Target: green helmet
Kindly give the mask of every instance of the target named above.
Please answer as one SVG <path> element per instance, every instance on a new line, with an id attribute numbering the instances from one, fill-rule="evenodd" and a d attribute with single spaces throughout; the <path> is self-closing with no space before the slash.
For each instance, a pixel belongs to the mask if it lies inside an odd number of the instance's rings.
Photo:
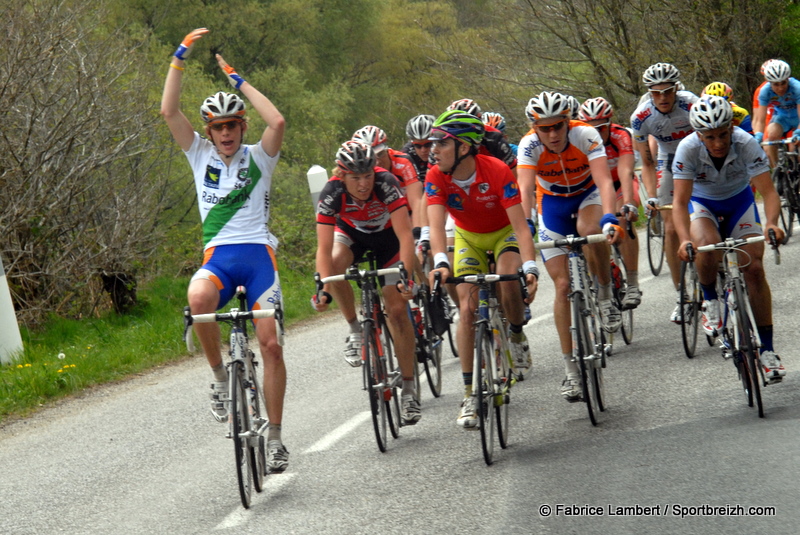
<path id="1" fill-rule="evenodd" d="M 448 110 L 439 116 L 434 122 L 431 128 L 431 135 L 430 140 L 435 140 L 453 137 L 462 142 L 474 147 L 480 146 L 485 133 L 485 127 L 482 121 L 477 117 L 460 110 Z"/>

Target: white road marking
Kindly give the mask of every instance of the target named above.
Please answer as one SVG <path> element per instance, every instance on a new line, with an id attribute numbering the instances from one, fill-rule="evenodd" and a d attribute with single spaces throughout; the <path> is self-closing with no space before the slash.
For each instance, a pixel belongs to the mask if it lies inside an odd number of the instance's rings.
<path id="1" fill-rule="evenodd" d="M 326 451 L 345 436 L 351 431 L 369 419 L 371 415 L 370 411 L 366 411 L 358 414 L 323 437 L 303 452 L 305 454 Z"/>
<path id="2" fill-rule="evenodd" d="M 225 517 L 214 529 L 219 530 L 234 528 L 245 525 L 254 514 L 252 508 L 253 504 L 262 501 L 267 500 L 290 482 L 296 475 L 292 473 L 286 473 L 266 476 L 264 480 L 265 485 L 262 493 L 258 494 L 253 489 L 251 509 L 244 509 L 241 505 Z"/>

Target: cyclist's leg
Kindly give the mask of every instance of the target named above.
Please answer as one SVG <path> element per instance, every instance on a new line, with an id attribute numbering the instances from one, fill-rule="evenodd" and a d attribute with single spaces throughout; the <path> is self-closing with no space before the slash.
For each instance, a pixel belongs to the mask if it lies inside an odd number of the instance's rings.
<path id="1" fill-rule="evenodd" d="M 333 267 L 335 274 L 340 274 L 345 272 L 357 259 L 361 258 L 364 248 L 360 246 L 352 237 L 338 230 L 335 234 L 332 255 Z M 356 320 L 355 299 L 352 287 L 348 281 L 339 281 L 330 284 L 331 292 L 341 311 L 346 321 L 349 323 Z"/>
<path id="2" fill-rule="evenodd" d="M 584 246 L 584 251 L 589 271 L 596 277 L 598 289 L 597 296 L 603 327 L 608 332 L 616 332 L 621 324 L 621 314 L 612 298 L 610 267 L 610 247 L 604 242 Z M 578 213 L 577 225 L 578 233 L 583 236 L 600 233 L 601 229 L 599 223 L 602 213 L 598 191 L 594 190 L 581 204 Z"/>
<path id="3" fill-rule="evenodd" d="M 638 279 L 639 247 L 639 241 L 635 225 L 631 225 L 631 229 L 636 239 L 631 238 L 625 230 L 625 237 L 619 247 L 625 265 L 628 288 L 628 292 L 626 295 L 626 301 L 633 305 L 638 305 L 641 298 Z M 634 206 L 638 208 L 640 203 L 638 182 L 634 176 L 633 182 L 634 200 Z M 624 203 L 621 194 L 621 189 L 618 193 L 617 204 L 617 211 L 620 211 Z M 627 226 L 625 222 L 621 221 L 623 228 Z"/>
<path id="4" fill-rule="evenodd" d="M 514 370 L 519 379 L 523 378 L 523 371 L 531 368 L 532 364 L 530 345 L 523 330 L 526 306 L 523 300 L 519 282 L 513 281 L 499 283 L 498 291 L 504 314 L 509 324 L 509 341 L 513 362 Z M 496 254 L 497 263 L 496 272 L 500 274 L 517 274 L 522 262 L 517 242 L 512 229 L 509 225 L 507 231 L 501 233 L 492 249 Z"/>
<path id="5" fill-rule="evenodd" d="M 205 251 L 203 266 L 195 273 L 190 282 L 187 293 L 188 301 L 192 314 L 201 314 L 214 312 L 223 306 L 232 296 L 235 287 L 225 267 L 230 263 L 231 259 L 229 253 L 232 246 L 212 247 Z M 214 369 L 217 381 L 226 381 L 226 374 L 222 366 L 220 328 L 216 322 L 210 323 L 197 324 L 193 326 L 210 366 Z"/>

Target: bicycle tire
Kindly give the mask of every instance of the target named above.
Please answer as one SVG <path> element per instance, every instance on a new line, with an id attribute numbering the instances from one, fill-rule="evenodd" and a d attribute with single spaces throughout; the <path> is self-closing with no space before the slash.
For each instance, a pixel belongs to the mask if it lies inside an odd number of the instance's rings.
<path id="1" fill-rule="evenodd" d="M 248 347 L 247 352 L 249 361 L 249 365 L 244 365 L 247 372 L 247 385 L 250 392 L 250 414 L 251 428 L 254 433 L 258 433 L 259 423 L 262 419 L 261 403 L 262 397 L 262 391 L 259 387 L 258 379 L 255 372 L 255 355 Z M 259 493 L 263 491 L 263 480 L 267 470 L 265 439 L 263 435 L 259 434 L 256 441 L 256 445 L 250 448 L 251 460 L 251 466 L 253 474 L 253 482 L 255 490 Z"/>
<path id="2" fill-rule="evenodd" d="M 782 244 L 786 244 L 791 236 L 796 212 L 794 208 L 797 207 L 797 194 L 793 195 L 790 190 L 792 190 L 787 172 L 782 167 L 776 167 L 772 172 L 772 180 L 776 190 L 779 194 L 781 203 L 780 222 L 785 234 Z"/>
<path id="3" fill-rule="evenodd" d="M 583 313 L 583 296 L 578 292 L 574 292 L 571 303 L 573 338 L 573 350 L 576 356 L 581 378 L 582 395 L 592 425 L 598 425 L 600 409 L 598 405 L 590 369 L 589 368 L 592 340 L 591 342 L 587 318 Z"/>
<path id="4" fill-rule="evenodd" d="M 252 457 L 251 453 L 252 447 L 248 446 L 248 441 L 242 437 L 242 433 L 250 429 L 250 422 L 247 398 L 248 394 L 245 387 L 243 365 L 242 361 L 233 361 L 230 368 L 231 380 L 231 401 L 232 437 L 234 445 L 238 487 L 242 504 L 246 510 L 250 507 L 253 484 L 252 475 L 253 475 L 251 463 Z"/>
<path id="5" fill-rule="evenodd" d="M 687 358 L 694 358 L 697 349 L 698 327 L 700 320 L 700 287 L 697 275 L 696 268 L 693 263 L 682 262 L 681 267 L 680 284 L 679 293 L 684 301 L 683 306 L 683 320 L 681 323 L 681 328 L 683 348 Z"/>
<path id="6" fill-rule="evenodd" d="M 761 384 L 763 384 L 763 373 L 757 353 L 756 355 L 757 348 L 754 342 L 754 329 L 750 322 L 750 318 L 747 312 L 748 307 L 745 299 L 748 299 L 747 293 L 741 280 L 734 280 L 734 286 L 733 290 L 737 305 L 735 312 L 737 317 L 737 326 L 741 343 L 741 350 L 745 358 L 743 360 L 747 367 L 747 372 L 750 380 L 749 383 L 752 389 L 753 400 L 758 412 L 760 418 L 764 418 L 764 412 L 761 391 Z"/>
<path id="7" fill-rule="evenodd" d="M 495 380 L 496 390 L 495 405 L 498 441 L 502 449 L 506 449 L 508 445 L 509 418 L 508 413 L 510 398 L 510 389 L 512 385 L 512 374 L 508 346 L 499 351 L 495 351 Z"/>
<path id="8" fill-rule="evenodd" d="M 785 193 L 784 197 L 788 205 L 789 219 L 787 222 L 788 229 L 784 229 L 788 238 L 792 233 L 794 220 L 800 218 L 800 193 L 798 190 L 798 170 L 796 169 L 790 173 L 784 174 L 785 184 Z M 783 208 L 781 213 L 783 216 Z"/>
<path id="9" fill-rule="evenodd" d="M 484 460 L 487 465 L 493 465 L 494 438 L 496 431 L 496 412 L 494 408 L 493 363 L 496 359 L 494 352 L 493 336 L 489 330 L 488 324 L 484 322 L 480 324 L 476 331 L 475 348 L 475 364 L 473 374 L 473 393 L 476 397 L 476 409 L 478 413 L 481 439 L 481 443 Z"/>
<path id="10" fill-rule="evenodd" d="M 602 326 L 600 318 L 599 307 L 595 298 L 594 294 L 592 294 L 591 309 L 591 325 L 593 332 L 595 352 L 592 361 L 593 366 L 590 376 L 597 402 L 597 406 L 601 412 L 605 411 L 605 394 L 603 376 L 603 369 L 606 368 L 606 350 L 611 348 L 608 344 L 607 335 Z"/>
<path id="11" fill-rule="evenodd" d="M 442 354 L 443 338 L 434 332 L 431 320 L 429 316 L 430 312 L 428 307 L 429 297 L 427 288 L 423 288 L 420 299 L 425 304 L 422 308 L 422 313 L 424 329 L 424 352 L 423 365 L 424 369 L 432 395 L 437 398 L 441 395 L 442 389 Z"/>
<path id="12" fill-rule="evenodd" d="M 397 367 L 395 356 L 392 336 L 387 324 L 385 315 L 381 315 L 380 323 L 381 329 L 381 334 L 380 341 L 382 345 L 384 358 L 382 360 L 385 380 L 384 399 L 390 432 L 394 438 L 398 438 L 401 425 L 400 399 L 393 379 L 398 375 L 401 375 Z M 414 386 L 419 390 L 419 382 Z"/>
<path id="13" fill-rule="evenodd" d="M 647 226 L 647 245 L 648 261 L 653 275 L 658 276 L 662 269 L 664 258 L 664 229 L 663 218 L 660 212 L 656 212 L 655 216 L 648 219 Z"/>
<path id="14" fill-rule="evenodd" d="M 627 283 L 626 268 L 622 259 L 618 266 L 614 261 L 612 256 L 611 265 L 612 287 L 612 294 L 616 305 L 621 314 L 621 322 L 620 329 L 623 340 L 626 345 L 630 345 L 633 339 L 633 308 L 624 309 L 622 305 L 627 289 Z"/>
<path id="15" fill-rule="evenodd" d="M 374 431 L 378 447 L 381 452 L 386 452 L 388 443 L 388 418 L 383 386 L 386 379 L 381 360 L 378 346 L 379 342 L 375 334 L 373 325 L 366 321 L 362 328 L 363 336 L 362 349 L 365 353 L 363 366 L 366 379 L 366 386 L 368 394 Z"/>

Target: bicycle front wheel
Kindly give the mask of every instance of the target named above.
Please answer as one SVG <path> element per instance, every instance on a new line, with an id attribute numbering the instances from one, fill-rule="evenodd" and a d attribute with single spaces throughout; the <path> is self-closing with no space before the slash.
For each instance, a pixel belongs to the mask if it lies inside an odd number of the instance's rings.
<path id="1" fill-rule="evenodd" d="M 262 423 L 266 423 L 266 419 L 262 415 L 262 411 L 261 406 L 262 396 L 255 370 L 255 354 L 248 348 L 247 350 L 249 362 L 245 367 L 247 371 L 247 390 L 249 394 L 249 403 L 251 419 L 251 430 L 254 436 L 250 440 L 251 469 L 252 468 L 254 488 L 259 494 L 264 489 L 263 480 L 266 473 L 266 456 L 265 437 L 259 431 Z"/>
<path id="2" fill-rule="evenodd" d="M 764 418 L 764 412 L 761 394 L 761 384 L 764 384 L 763 377 L 763 370 L 758 359 L 754 327 L 751 323 L 747 312 L 749 308 L 748 297 L 741 280 L 734 280 L 734 295 L 738 306 L 736 307 L 737 327 L 739 331 L 739 338 L 740 348 L 750 381 L 750 386 L 753 400 L 757 408 L 759 417 Z"/>
<path id="3" fill-rule="evenodd" d="M 385 402 L 386 390 L 386 376 L 381 357 L 381 347 L 373 326 L 370 322 L 365 322 L 363 329 L 362 351 L 364 351 L 364 372 L 366 376 L 366 384 L 370 405 L 374 430 L 378 447 L 381 452 L 386 452 L 388 441 L 388 408 Z"/>
<path id="4" fill-rule="evenodd" d="M 508 413 L 510 398 L 510 389 L 512 385 L 513 375 L 511 369 L 509 348 L 506 344 L 506 347 L 500 348 L 495 348 L 495 357 L 494 361 L 495 367 L 494 377 L 495 393 L 495 406 L 497 425 L 497 435 L 500 446 L 504 449 L 508 447 L 508 438 L 509 420 Z M 501 323 L 494 328 L 501 329 L 503 324 Z"/>
<path id="5" fill-rule="evenodd" d="M 581 378 L 583 400 L 586 404 L 590 421 L 594 425 L 598 425 L 600 409 L 597 395 L 596 382 L 594 374 L 595 370 L 593 355 L 593 349 L 594 343 L 591 336 L 586 316 L 583 313 L 583 296 L 577 292 L 573 294 L 571 303 L 573 338 L 573 351 L 579 367 Z"/>
<path id="6" fill-rule="evenodd" d="M 383 356 L 382 360 L 386 384 L 384 391 L 384 401 L 391 434 L 394 438 L 398 438 L 401 424 L 400 401 L 397 390 L 398 381 L 401 375 L 395 359 L 393 340 L 385 318 L 382 314 L 380 323 L 381 329 L 380 341 L 382 344 Z M 416 396 L 418 401 L 420 396 L 419 389 L 419 381 L 418 368 L 415 362 L 415 387 L 417 390 Z"/>
<path id="7" fill-rule="evenodd" d="M 232 438 L 234 443 L 238 485 L 241 501 L 245 508 L 249 508 L 251 501 L 251 497 L 253 482 L 252 461 L 254 457 L 246 435 L 251 428 L 249 409 L 248 394 L 244 379 L 245 373 L 242 361 L 234 361 L 230 366 L 231 400 Z"/>
<path id="8" fill-rule="evenodd" d="M 682 340 L 685 353 L 688 358 L 694 358 L 697 345 L 698 325 L 700 321 L 701 291 L 694 263 L 682 262 L 681 267 L 680 288 L 680 292 L 683 302 L 683 320 L 681 324 Z"/>
<path id="9" fill-rule="evenodd" d="M 496 431 L 496 413 L 494 405 L 494 372 L 496 359 L 494 349 L 493 335 L 487 323 L 481 323 L 476 331 L 475 350 L 475 364 L 473 374 L 473 393 L 476 397 L 476 407 L 479 417 L 482 450 L 485 462 L 488 466 L 493 464 L 493 457 L 494 439 Z"/>
<path id="10" fill-rule="evenodd" d="M 800 207 L 798 204 L 798 194 L 791 185 L 788 173 L 780 167 L 777 167 L 773 170 L 772 179 L 776 189 L 780 196 L 781 202 L 780 222 L 785 234 L 783 244 L 787 243 L 792 234 L 794 221 Z"/>
<path id="11" fill-rule="evenodd" d="M 663 265 L 664 257 L 664 229 L 663 218 L 660 212 L 656 212 L 656 214 L 648 219 L 647 230 L 647 247 L 648 259 L 652 274 L 655 276 L 659 275 Z"/>
<path id="12" fill-rule="evenodd" d="M 616 306 L 621 311 L 621 323 L 620 330 L 624 342 L 627 346 L 632 342 L 633 336 L 633 308 L 625 308 L 622 306 L 627 290 L 627 278 L 626 269 L 624 263 L 620 258 L 619 266 L 612 260 L 611 268 L 612 284 L 612 291 Z"/>

